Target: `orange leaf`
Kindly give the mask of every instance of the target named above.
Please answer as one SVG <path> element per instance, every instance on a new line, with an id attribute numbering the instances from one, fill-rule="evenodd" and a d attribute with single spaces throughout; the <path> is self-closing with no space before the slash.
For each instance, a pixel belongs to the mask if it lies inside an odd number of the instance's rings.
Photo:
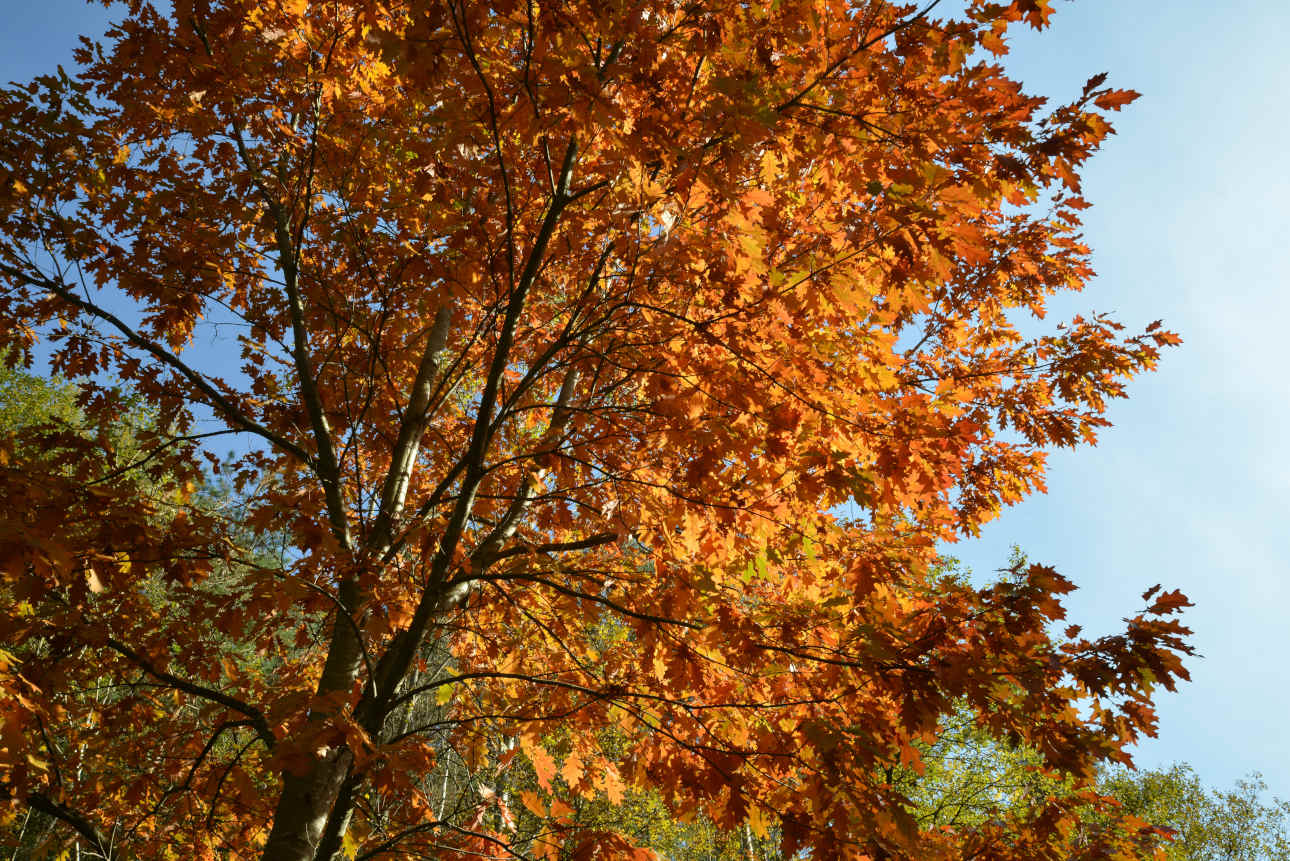
<path id="1" fill-rule="evenodd" d="M 1142 94 L 1131 90 L 1111 90 L 1101 94 L 1094 99 L 1094 103 L 1101 108 L 1111 110 L 1117 110 L 1139 98 Z"/>

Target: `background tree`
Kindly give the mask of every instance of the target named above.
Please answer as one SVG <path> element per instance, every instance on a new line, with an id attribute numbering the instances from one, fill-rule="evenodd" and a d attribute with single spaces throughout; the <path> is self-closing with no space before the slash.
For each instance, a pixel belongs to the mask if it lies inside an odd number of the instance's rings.
<path id="1" fill-rule="evenodd" d="M 72 423 L 77 417 L 75 388 L 59 380 L 49 380 L 13 369 L 4 364 L 0 364 L 0 431 L 11 434 L 26 426 L 55 423 L 59 422 Z"/>
<path id="2" fill-rule="evenodd" d="M 64 381 L 44 379 L 0 364 L 0 433 L 9 444 L 5 449 L 12 451 L 13 438 L 25 429 L 42 428 L 47 431 L 60 427 L 64 430 L 80 427 L 80 417 L 76 405 L 76 389 Z M 60 824 L 56 818 L 31 809 L 19 810 L 9 807 L 0 818 L 0 847 L 15 857 L 41 857 L 54 852 L 41 852 L 53 840 L 66 835 L 55 834 Z M 46 447 L 46 440 L 25 435 L 23 457 L 26 463 L 36 464 Z M 21 612 L 23 608 L 6 588 L 0 587 L 0 603 L 11 612 Z M 24 703 L 15 702 L 8 704 L 7 725 L 22 720 L 16 713 Z M 10 652 L 0 649 L 0 662 L 7 671 L 16 657 Z"/>
<path id="3" fill-rule="evenodd" d="M 1177 764 L 1164 769 L 1135 770 L 1121 766 L 1100 770 L 1093 785 L 1099 797 L 1094 798 L 1067 775 L 1052 772 L 1035 750 L 990 737 L 974 726 L 968 714 L 948 717 L 936 741 L 921 757 L 921 773 L 907 768 L 898 777 L 912 803 L 911 811 L 923 828 L 935 827 L 969 831 L 982 828 L 1003 828 L 1024 834 L 1030 821 L 1057 798 L 1082 805 L 1072 839 L 1079 841 L 1117 815 L 1126 813 L 1156 828 L 1157 857 L 1171 861 L 1249 861 L 1290 857 L 1290 805 L 1278 799 L 1265 800 L 1266 786 L 1256 774 L 1237 782 L 1229 791 L 1206 787 L 1188 764 Z"/>
<path id="4" fill-rule="evenodd" d="M 1026 338 L 1016 323 L 1091 274 L 1078 232 L 1079 168 L 1111 130 L 1104 115 L 1134 98 L 1094 77 L 1072 103 L 1047 110 L 986 58 L 1012 23 L 1045 24 L 1047 2 L 973 3 L 956 19 L 886 0 L 675 3 L 178 1 L 169 15 L 132 0 L 104 46 L 86 45 L 76 77 L 52 75 L 0 94 L 0 344 L 28 363 L 37 337 L 48 338 L 54 371 L 84 381 L 80 403 L 91 426 L 109 427 L 128 407 L 95 379 L 122 379 L 157 419 L 139 460 L 120 463 L 89 442 L 36 462 L 4 443 L 0 551 L 5 588 L 33 611 L 6 619 L 2 779 L 6 798 L 59 819 L 103 857 L 374 857 L 633 854 L 624 837 L 559 813 L 573 797 L 619 799 L 627 786 L 652 787 L 670 811 L 700 807 L 717 826 L 778 834 L 787 856 L 807 846 L 821 857 L 1069 857 L 1070 810 L 1054 806 L 1028 824 L 1023 841 L 919 827 L 889 769 L 915 765 L 946 713 L 963 706 L 990 735 L 1033 745 L 1048 768 L 1085 778 L 1153 725 L 1149 690 L 1183 675 L 1182 595 L 1152 591 L 1123 634 L 1092 640 L 1047 632 L 1071 584 L 1040 564 L 983 590 L 938 581 L 933 552 L 1041 485 L 1045 449 L 1094 440 L 1107 402 L 1177 338 L 1156 326 L 1132 337 L 1099 314 Z M 199 505 L 207 433 L 239 434 L 242 454 L 226 473 L 241 501 L 237 516 Z M 545 832 L 520 835 L 501 782 L 527 761 Z M 1083 858 L 1147 847 L 1155 832 L 1127 816 L 1076 848 Z M 188 348 L 203 320 L 240 327 L 216 358 Z M 248 552 L 262 536 L 286 537 L 275 562 Z M 174 488 L 165 498 L 141 493 L 141 473 Z M 107 702 L 93 694 L 105 684 L 129 692 Z"/>
<path id="5" fill-rule="evenodd" d="M 163 525 L 189 502 L 204 515 L 217 514 L 229 524 L 236 525 L 239 501 L 226 483 L 209 479 L 194 491 L 175 477 L 149 467 L 154 458 L 144 444 L 160 436 L 154 416 L 130 394 L 111 388 L 105 393 L 123 407 L 112 411 L 113 424 L 94 426 L 80 404 L 79 387 L 61 378 L 48 379 L 0 365 L 0 448 L 31 477 L 23 495 L 12 502 L 29 506 L 24 518 L 37 525 L 58 521 L 68 479 L 110 491 L 125 489 L 135 508 Z M 64 828 L 67 813 L 46 796 L 35 796 L 25 811 L 6 808 L 0 820 L 0 848 L 17 858 L 81 857 L 82 851 L 96 851 L 85 835 Z M 58 638 L 21 636 L 31 619 L 59 612 L 56 594 L 34 601 L 31 594 L 10 591 L 8 580 L 0 586 L 0 598 L 11 613 L 5 638 L 26 661 L 58 660 Z M 200 618 L 183 618 L 189 605 L 172 600 L 172 589 L 159 577 L 140 577 L 135 583 L 152 613 L 192 627 L 194 636 L 204 641 L 212 658 L 241 650 L 241 644 L 222 637 Z M 96 706 L 80 717 L 94 720 L 100 712 L 110 712 L 127 700 L 154 687 L 146 673 L 136 673 L 132 677 L 86 676 L 89 687 L 83 692 Z M 66 749 L 69 739 L 66 712 L 56 712 L 58 720 L 45 724 L 40 713 L 27 713 L 21 675 L 5 679 L 18 684 L 17 700 L 9 704 L 14 725 L 36 718 L 42 743 L 54 752 Z M 241 549 L 264 564 L 272 564 L 278 544 L 271 535 L 236 530 L 232 533 L 247 540 Z M 200 585 L 207 594 L 226 598 L 239 584 L 235 571 L 213 569 Z M 28 533 L 17 517 L 6 521 L 5 542 L 56 540 L 65 524 L 58 524 L 52 536 Z M 84 571 L 90 591 L 103 586 L 92 566 Z M 16 656 L 13 652 L 0 652 L 0 661 L 10 670 Z M 47 767 L 49 761 L 29 756 L 28 765 Z M 104 837 L 112 844 L 120 834 L 115 829 Z M 212 749 L 222 753 L 227 744 L 217 740 Z"/>
<path id="6" fill-rule="evenodd" d="M 1173 839 L 1165 845 L 1165 857 L 1172 861 L 1250 861 L 1290 857 L 1290 803 L 1279 799 L 1264 800 L 1266 786 L 1257 773 L 1240 780 L 1228 791 L 1205 787 L 1192 768 L 1185 764 L 1176 764 L 1168 768 L 1136 772 L 1120 769 L 1109 771 L 1100 781 L 1101 790 L 1114 796 L 1128 813 L 1169 829 Z"/>

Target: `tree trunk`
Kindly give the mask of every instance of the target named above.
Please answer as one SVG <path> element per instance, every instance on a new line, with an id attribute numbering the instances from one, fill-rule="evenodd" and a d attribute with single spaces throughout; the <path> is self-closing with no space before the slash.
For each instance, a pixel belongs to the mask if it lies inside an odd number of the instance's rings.
<path id="1" fill-rule="evenodd" d="M 334 749 L 312 763 L 310 772 L 303 776 L 286 773 L 283 779 L 283 790 L 275 813 L 273 827 L 262 855 L 262 861 L 314 861 L 316 851 L 341 784 L 347 772 L 352 755 L 348 750 Z"/>
<path id="2" fill-rule="evenodd" d="M 283 787 L 274 815 L 272 829 L 262 855 L 262 861 L 314 861 L 316 849 L 352 760 L 352 753 L 344 747 L 327 749 L 313 756 L 305 774 L 283 773 Z M 340 604 L 333 627 L 330 649 L 317 689 L 319 695 L 350 691 L 359 674 L 362 663 L 362 648 L 352 619 L 344 616 L 357 602 L 357 583 L 350 579 L 340 586 Z M 331 713 L 310 713 L 310 723 L 318 723 L 332 717 Z"/>

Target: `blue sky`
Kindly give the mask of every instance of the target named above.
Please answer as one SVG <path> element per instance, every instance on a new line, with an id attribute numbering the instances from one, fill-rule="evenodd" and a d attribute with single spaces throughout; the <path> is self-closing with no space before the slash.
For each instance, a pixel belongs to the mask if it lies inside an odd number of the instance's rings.
<path id="1" fill-rule="evenodd" d="M 1090 75 L 1109 70 L 1114 85 L 1140 90 L 1145 96 L 1117 117 L 1118 134 L 1086 171 L 1085 196 L 1097 205 L 1086 216 L 1086 233 L 1100 277 L 1083 293 L 1062 298 L 1053 305 L 1052 321 L 1090 310 L 1110 311 L 1134 329 L 1161 317 L 1186 343 L 1167 353 L 1161 371 L 1133 382 L 1130 400 L 1116 403 L 1099 447 L 1053 455 L 1047 495 L 1030 499 L 986 528 L 981 539 L 948 549 L 980 573 L 1002 566 L 1016 543 L 1034 560 L 1052 564 L 1082 587 L 1070 603 L 1072 620 L 1092 632 L 1109 632 L 1141 605 L 1140 592 L 1157 583 L 1184 590 L 1197 605 L 1185 616 L 1203 658 L 1190 663 L 1193 680 L 1174 695 L 1160 693 L 1160 738 L 1139 747 L 1138 764 L 1152 766 L 1187 760 L 1210 784 L 1225 787 L 1247 772 L 1261 770 L 1274 794 L 1290 798 L 1290 657 L 1288 650 L 1290 591 L 1290 502 L 1288 326 L 1286 207 L 1290 192 L 1285 153 L 1290 134 L 1290 4 L 1277 0 L 1146 2 L 1142 0 L 1058 1 L 1052 29 L 1041 36 L 1016 36 L 1008 65 L 1033 94 L 1072 97 Z M 23 80 L 69 61 L 77 32 L 100 33 L 108 16 L 103 9 L 68 0 L 8 1 L 0 41 L 0 80 Z"/>
<path id="2" fill-rule="evenodd" d="M 1071 619 L 1093 631 L 1107 631 L 1140 604 L 1139 594 L 1154 583 L 1181 589 L 1198 605 L 1185 615 L 1203 659 L 1191 662 L 1192 682 L 1160 699 L 1160 738 L 1139 746 L 1140 766 L 1188 760 L 1210 784 L 1227 785 L 1248 771 L 1261 770 L 1275 795 L 1290 796 L 1290 709 L 1287 606 L 1290 599 L 1290 532 L 1285 513 L 1290 494 L 1286 325 L 1290 304 L 1286 283 L 1288 177 L 1285 168 L 1290 82 L 1285 46 L 1290 35 L 1290 4 L 1268 0 L 1223 3 L 1085 0 L 1058 4 L 1050 32 L 1014 39 L 1008 65 L 1032 93 L 1069 98 L 1091 74 L 1109 70 L 1112 84 L 1142 91 L 1143 97 L 1115 118 L 1118 133 L 1086 171 L 1085 196 L 1096 204 L 1085 220 L 1098 277 L 1085 292 L 1055 302 L 1052 320 L 1090 309 L 1112 312 L 1133 329 L 1161 317 L 1185 342 L 1167 353 L 1159 372 L 1133 381 L 1129 400 L 1116 403 L 1098 448 L 1058 453 L 1050 459 L 1049 492 L 1009 511 L 977 540 L 951 549 L 974 570 L 997 568 L 1015 542 L 1034 560 L 1052 564 L 1082 587 L 1071 602 Z"/>

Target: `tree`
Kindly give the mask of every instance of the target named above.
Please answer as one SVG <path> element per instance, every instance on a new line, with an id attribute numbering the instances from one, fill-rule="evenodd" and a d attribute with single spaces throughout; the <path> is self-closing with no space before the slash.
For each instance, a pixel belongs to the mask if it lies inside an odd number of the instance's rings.
<path id="1" fill-rule="evenodd" d="M 0 364 L 0 432 L 11 433 L 20 428 L 32 425 L 59 422 L 71 422 L 76 418 L 75 397 L 76 393 L 73 388 L 56 380 L 46 380 L 34 375 L 19 372 Z"/>
<path id="2" fill-rule="evenodd" d="M 989 833 L 919 829 L 889 771 L 916 762 L 942 717 L 962 702 L 991 735 L 1031 743 L 1049 768 L 1085 778 L 1153 725 L 1150 689 L 1183 676 L 1182 595 L 1152 590 L 1118 637 L 1051 636 L 1069 582 L 1040 564 L 986 589 L 938 582 L 933 552 L 1041 486 L 1046 449 L 1093 442 L 1107 405 L 1177 337 L 1155 325 L 1134 336 L 1103 315 L 1076 318 L 1049 334 L 1023 337 L 1017 323 L 1091 275 L 1079 228 L 1079 169 L 1111 131 L 1106 115 L 1134 98 L 1094 77 L 1072 103 L 1046 110 L 993 61 L 1011 24 L 1045 25 L 1048 2 L 973 3 L 956 19 L 885 0 L 758 3 L 177 0 L 171 15 L 131 0 L 104 45 L 85 44 L 75 77 L 61 71 L 0 95 L 0 343 L 26 364 L 44 337 L 56 372 L 80 380 L 86 420 L 106 428 L 125 407 L 100 380 L 120 378 L 157 416 L 141 457 L 122 462 L 100 446 L 74 446 L 39 465 L 0 447 L 3 586 L 23 610 L 3 622 L 5 701 L 0 776 L 9 805 L 55 816 L 102 857 L 332 857 L 631 856 L 630 843 L 610 828 L 581 829 L 569 802 L 650 787 L 670 810 L 702 809 L 723 829 L 741 824 L 827 858 L 1050 857 L 1069 829 L 1069 810 L 1050 808 L 1013 847 Z M 235 518 L 193 497 L 218 461 L 202 449 L 218 434 L 236 435 L 241 455 L 224 473 L 243 499 Z M 1078 851 L 1099 858 L 1150 844 L 1150 828 L 1124 817 Z M 510 784 L 530 768 L 540 832 L 518 831 Z M 204 324 L 240 333 L 215 355 L 191 348 Z M 286 536 L 276 562 L 251 551 L 257 535 Z M 141 469 L 169 482 L 165 498 L 141 492 Z"/>
<path id="3" fill-rule="evenodd" d="M 1156 828 L 1157 857 L 1171 861 L 1257 861 L 1290 857 L 1290 804 L 1279 800 L 1263 801 L 1266 785 L 1257 774 L 1238 781 L 1230 791 L 1207 788 L 1188 764 L 1176 764 L 1166 769 L 1138 770 L 1122 766 L 1101 769 L 1094 784 L 1098 797 L 1091 799 L 1071 777 L 1051 772 L 1035 749 L 1000 742 L 975 726 L 969 713 L 963 712 L 947 718 L 935 743 L 922 752 L 920 772 L 905 768 L 898 777 L 912 803 L 911 811 L 921 826 L 971 830 L 983 826 L 1000 827 L 1024 834 L 1028 822 L 1055 798 L 1084 804 L 1071 835 L 1072 841 L 1104 827 L 1110 818 L 1126 813 Z"/>
<path id="4" fill-rule="evenodd" d="M 114 398 L 119 409 L 110 410 L 111 425 L 93 424 L 78 404 L 78 387 L 61 378 L 47 379 L 0 365 L 0 450 L 10 459 L 20 462 L 24 471 L 47 477 L 23 489 L 28 492 L 7 502 L 29 506 L 30 521 L 49 524 L 56 516 L 58 491 L 67 487 L 63 480 L 92 463 L 99 476 L 88 484 L 117 484 L 128 474 L 128 491 L 136 503 L 155 517 L 181 499 L 190 499 L 202 513 L 220 508 L 231 525 L 234 502 L 227 486 L 213 485 L 196 490 L 177 487 L 182 477 L 162 473 L 152 466 L 143 441 L 157 436 L 156 419 L 128 393 L 114 388 L 100 394 Z M 84 842 L 63 833 L 59 817 L 38 798 L 16 817 L 10 809 L 0 819 L 0 848 L 13 858 L 64 858 Z M 47 610 L 20 589 L 16 595 L 7 581 L 0 585 L 0 600 L 17 618 L 11 620 L 20 631 L 26 618 Z M 112 684 L 106 679 L 92 678 L 93 698 L 99 711 L 108 710 L 121 701 L 121 691 L 138 685 Z M 42 738 L 55 746 L 64 740 L 58 725 L 44 725 L 41 714 L 24 713 L 21 688 L 9 706 L 17 711 L 18 722 L 36 719 Z M 167 589 L 154 578 L 140 578 L 135 585 L 145 593 L 152 613 L 176 613 L 167 606 Z M 16 517 L 6 521 L 5 542 L 40 543 L 43 537 L 26 531 Z M 38 638 L 19 641 L 20 654 L 39 659 L 50 657 L 53 641 Z M 206 590 L 228 590 L 231 571 L 212 571 L 202 584 Z M 255 546 L 269 535 L 248 536 L 247 549 L 265 559 L 265 548 Z M 93 590 L 103 584 L 87 570 L 87 585 Z M 15 656 L 0 650 L 0 661 L 8 668 Z M 229 644 L 216 644 L 212 654 Z M 28 763 L 48 765 L 36 759 Z"/>
<path id="5" fill-rule="evenodd" d="M 1220 791 L 1204 786 L 1192 768 L 1185 764 L 1175 764 L 1169 768 L 1136 772 L 1120 769 L 1108 772 L 1101 780 L 1101 789 L 1116 798 L 1128 813 L 1169 829 L 1172 838 L 1165 848 L 1165 856 L 1171 861 L 1256 861 L 1290 857 L 1290 803 L 1277 799 L 1265 803 L 1262 796 L 1267 787 L 1257 773 L 1238 781 L 1230 791 Z"/>

